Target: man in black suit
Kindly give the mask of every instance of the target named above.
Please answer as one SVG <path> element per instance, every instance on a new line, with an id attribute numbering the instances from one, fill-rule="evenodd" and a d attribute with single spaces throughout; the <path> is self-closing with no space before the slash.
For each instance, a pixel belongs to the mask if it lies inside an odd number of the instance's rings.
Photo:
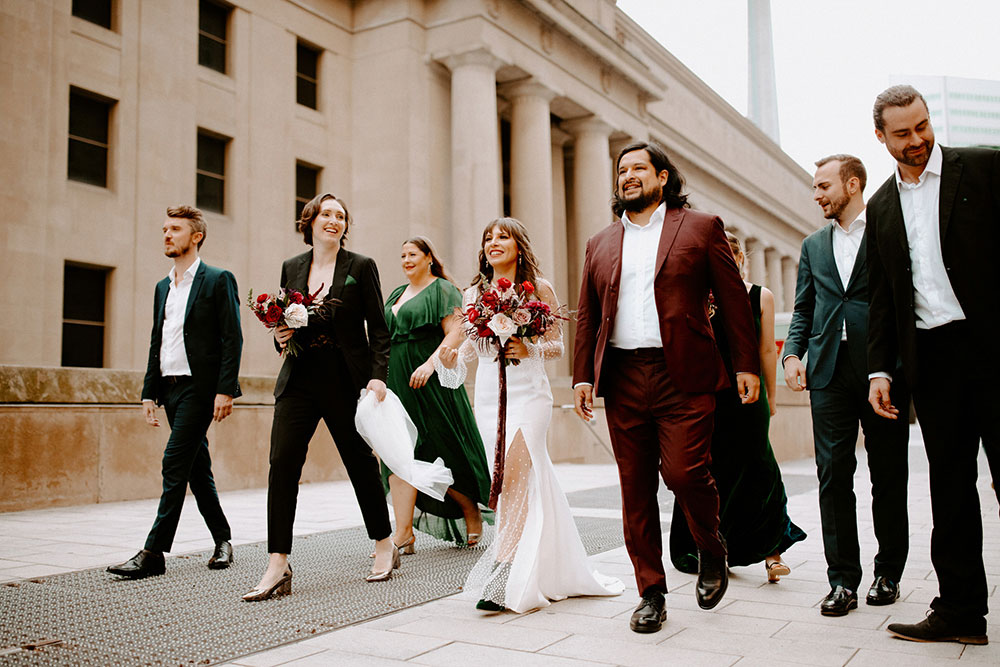
<path id="1" fill-rule="evenodd" d="M 233 561 L 230 528 L 220 504 L 213 477 L 206 431 L 213 420 L 221 421 L 232 412 L 232 399 L 241 395 L 238 379 L 242 341 L 236 280 L 230 272 L 203 264 L 197 255 L 207 232 L 202 213 L 194 207 L 168 208 L 163 230 L 165 255 L 175 260 L 169 275 L 156 285 L 154 296 L 154 320 L 147 368 L 142 393 L 142 407 L 146 423 L 159 428 L 155 404 L 163 405 L 171 431 L 162 461 L 163 488 L 157 515 L 143 549 L 125 563 L 109 567 L 108 572 L 133 579 L 165 573 L 164 552 L 171 549 L 188 484 L 217 546 L 208 562 L 209 569 L 227 568 Z"/>
<path id="2" fill-rule="evenodd" d="M 865 599 L 870 606 L 895 603 L 908 551 L 907 486 L 908 424 L 903 420 L 892 422 L 877 417 L 868 402 L 868 371 L 866 353 L 868 321 L 868 281 L 865 246 L 866 224 L 863 194 L 867 172 L 858 158 L 840 153 L 818 161 L 813 183 L 814 199 L 832 223 L 810 235 L 802 242 L 794 310 L 784 349 L 783 364 L 787 386 L 796 391 L 809 388 L 819 486 L 821 521 L 831 591 L 821 604 L 822 615 L 842 616 L 858 606 L 857 590 L 862 580 L 856 506 L 853 483 L 857 462 L 855 454 L 859 422 L 864 433 L 873 498 L 872 507 L 874 530 L 879 547 L 874 564 L 874 580 Z M 893 387 L 893 400 L 904 406 L 910 401 L 901 382 Z"/>
<path id="3" fill-rule="evenodd" d="M 881 186 L 869 203 L 868 259 L 871 291 L 868 348 L 871 405 L 879 415 L 895 421 L 904 407 L 891 393 L 902 377 L 891 371 L 900 357 L 903 376 L 910 385 L 928 459 L 933 522 L 931 557 L 940 587 L 927 618 L 916 624 L 889 624 L 888 630 L 902 639 L 986 644 L 987 586 L 982 553 L 982 524 L 977 486 L 979 441 L 985 449 L 994 480 L 1000 470 L 1000 423 L 996 417 L 1000 394 L 996 379 L 1000 371 L 995 339 L 1000 329 L 1000 272 L 995 241 L 1000 215 L 1000 151 L 977 148 L 948 148 L 936 144 L 927 106 L 921 94 L 910 86 L 892 86 L 877 97 L 873 111 L 876 135 L 897 162 L 895 173 Z"/>

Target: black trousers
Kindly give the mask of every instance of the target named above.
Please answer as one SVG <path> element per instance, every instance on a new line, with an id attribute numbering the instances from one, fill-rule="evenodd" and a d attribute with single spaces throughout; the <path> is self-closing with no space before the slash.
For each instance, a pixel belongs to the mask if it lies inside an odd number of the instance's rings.
<path id="1" fill-rule="evenodd" d="M 996 417 L 1000 403 L 1000 389 L 996 386 L 995 362 L 984 362 L 983 351 L 969 343 L 973 338 L 966 322 L 955 322 L 930 330 L 917 330 L 917 383 L 912 393 L 928 459 L 933 526 L 931 541 L 931 559 L 939 582 L 939 595 L 930 603 L 934 611 L 956 622 L 982 625 L 987 611 L 988 588 L 983 559 L 983 531 L 977 482 L 980 441 L 985 450 L 994 482 L 1000 481 L 1000 423 Z"/>
<path id="2" fill-rule="evenodd" d="M 286 388 L 276 401 L 272 423 L 268 488 L 268 552 L 291 554 L 293 525 L 297 501 L 298 486 L 310 441 L 320 420 L 324 421 L 337 447 L 355 492 L 369 537 L 377 541 L 391 535 L 391 526 L 377 460 L 371 449 L 358 433 L 354 422 L 358 395 L 340 355 L 336 351 L 335 371 L 330 374 L 328 365 L 309 364 L 307 359 L 297 359 Z"/>
<path id="3" fill-rule="evenodd" d="M 893 404 L 901 408 L 899 420 L 889 420 L 876 415 L 868 402 L 869 381 L 865 370 L 853 368 L 846 341 L 839 347 L 833 379 L 825 388 L 812 390 L 810 398 L 818 479 L 821 520 L 828 577 L 831 588 L 839 585 L 856 592 L 862 581 L 854 476 L 857 467 L 856 448 L 859 423 L 863 432 L 872 489 L 872 509 L 874 533 L 878 543 L 874 566 L 874 576 L 884 576 L 898 584 L 904 568 L 909 546 L 907 507 L 908 458 L 908 424 L 905 416 L 909 405 L 909 398 L 903 378 L 895 378 L 891 391 Z"/>
<path id="4" fill-rule="evenodd" d="M 216 542 L 231 540 L 230 527 L 221 507 L 214 481 L 206 433 L 212 421 L 214 408 L 214 396 L 196 393 L 194 382 L 188 377 L 181 377 L 171 382 L 165 382 L 166 389 L 164 407 L 171 430 L 162 461 L 163 487 L 156 518 L 146 540 L 145 549 L 157 552 L 170 551 L 181 513 L 188 485 L 196 500 L 198 508 Z"/>

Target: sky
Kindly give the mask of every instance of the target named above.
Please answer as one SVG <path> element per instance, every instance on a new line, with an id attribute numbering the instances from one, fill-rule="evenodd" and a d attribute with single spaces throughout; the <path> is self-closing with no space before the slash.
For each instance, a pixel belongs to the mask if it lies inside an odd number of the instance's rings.
<path id="1" fill-rule="evenodd" d="M 871 111 L 875 96 L 890 85 L 890 75 L 939 75 L 1000 80 L 1000 0 L 770 0 L 781 147 L 811 175 L 817 158 L 836 153 L 852 153 L 864 161 L 869 175 L 868 195 L 891 174 L 894 162 L 874 135 Z M 742 114 L 747 113 L 747 0 L 618 0 L 618 6 Z"/>

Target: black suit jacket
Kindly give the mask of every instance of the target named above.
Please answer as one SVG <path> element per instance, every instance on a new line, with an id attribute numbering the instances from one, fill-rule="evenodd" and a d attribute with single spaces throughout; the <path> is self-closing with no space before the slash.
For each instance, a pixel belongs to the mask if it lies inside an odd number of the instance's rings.
<path id="1" fill-rule="evenodd" d="M 997 233 L 1000 222 L 1000 151 L 975 148 L 950 148 L 941 146 L 943 158 L 939 200 L 940 234 L 943 260 L 951 285 L 964 312 L 973 337 L 968 343 L 981 350 L 985 369 L 996 370 L 1000 365 L 995 359 L 993 338 L 1000 327 L 1000 265 L 997 255 Z M 880 187 L 868 204 L 868 257 L 870 297 L 868 355 L 870 371 L 891 371 L 897 354 L 901 358 L 904 372 L 911 385 L 917 381 L 916 326 L 910 255 L 897 185 L 893 175 Z"/>
<path id="2" fill-rule="evenodd" d="M 847 342 L 852 365 L 867 377 L 868 281 L 865 239 L 861 244 L 847 286 L 843 284 L 837 265 L 833 249 L 833 237 L 837 223 L 833 222 L 803 239 L 801 247 L 794 308 L 782 355 L 794 355 L 806 361 L 807 384 L 810 390 L 826 388 L 833 376 L 845 321 L 847 326 Z"/>
<path id="3" fill-rule="evenodd" d="M 340 351 L 351 375 L 347 379 L 357 391 L 366 386 L 370 379 L 387 380 L 390 338 L 384 314 L 384 308 L 377 266 L 371 258 L 341 248 L 338 254 L 332 284 L 327 291 L 324 318 L 311 317 L 307 329 L 294 333 L 306 342 L 315 341 L 317 336 L 327 336 Z M 276 399 L 285 391 L 295 363 L 308 363 L 326 365 L 330 353 L 337 351 L 323 345 L 311 345 L 298 357 L 287 356 L 278 375 L 274 393 Z M 308 280 L 313 254 L 311 250 L 285 261 L 282 266 L 280 286 L 307 294 Z M 329 377 L 331 383 L 343 382 L 341 378 Z"/>
<path id="4" fill-rule="evenodd" d="M 196 390 L 207 397 L 222 394 L 237 397 L 241 395 L 238 378 L 242 346 L 242 333 L 240 324 L 238 291 L 235 277 L 228 271 L 208 265 L 202 261 L 195 274 L 187 302 L 183 329 L 185 350 Z M 160 354 L 166 302 L 170 280 L 169 276 L 157 283 L 154 294 L 154 317 L 147 368 L 142 391 L 142 399 L 162 403 L 164 396 L 161 384 Z"/>

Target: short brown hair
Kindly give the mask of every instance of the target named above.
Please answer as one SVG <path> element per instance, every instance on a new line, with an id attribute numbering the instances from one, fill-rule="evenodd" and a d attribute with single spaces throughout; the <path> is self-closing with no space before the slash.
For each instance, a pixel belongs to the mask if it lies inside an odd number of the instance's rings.
<path id="1" fill-rule="evenodd" d="M 198 209 L 194 207 L 185 205 L 175 207 L 168 207 L 166 213 L 169 218 L 179 218 L 188 220 L 190 226 L 193 232 L 199 232 L 203 235 L 197 245 L 199 251 L 207 236 L 207 226 L 204 219 L 203 213 Z"/>
<path id="2" fill-rule="evenodd" d="M 907 107 L 917 99 L 921 101 L 927 110 L 927 103 L 921 93 L 911 86 L 903 84 L 904 85 L 896 85 L 886 89 L 876 97 L 875 103 L 873 109 L 873 116 L 875 128 L 880 131 L 884 131 L 884 120 L 883 115 L 885 108 L 889 106 L 898 107 Z"/>
<path id="3" fill-rule="evenodd" d="M 343 209 L 345 214 L 345 227 L 344 232 L 341 238 L 341 247 L 345 247 L 348 234 L 351 222 L 351 217 L 346 204 L 342 199 L 331 193 L 324 193 L 318 195 L 311 200 L 304 206 L 300 217 L 296 222 L 296 231 L 302 233 L 304 242 L 309 245 L 313 245 L 312 230 L 312 225 L 322 208 L 323 202 L 332 199 L 339 203 Z"/>
<path id="4" fill-rule="evenodd" d="M 848 154 L 835 154 L 823 158 L 815 162 L 816 167 L 821 167 L 830 162 L 835 161 L 840 161 L 840 167 L 838 173 L 842 183 L 846 183 L 851 177 L 858 177 L 861 191 L 865 190 L 867 176 L 865 167 L 859 158 Z"/>

